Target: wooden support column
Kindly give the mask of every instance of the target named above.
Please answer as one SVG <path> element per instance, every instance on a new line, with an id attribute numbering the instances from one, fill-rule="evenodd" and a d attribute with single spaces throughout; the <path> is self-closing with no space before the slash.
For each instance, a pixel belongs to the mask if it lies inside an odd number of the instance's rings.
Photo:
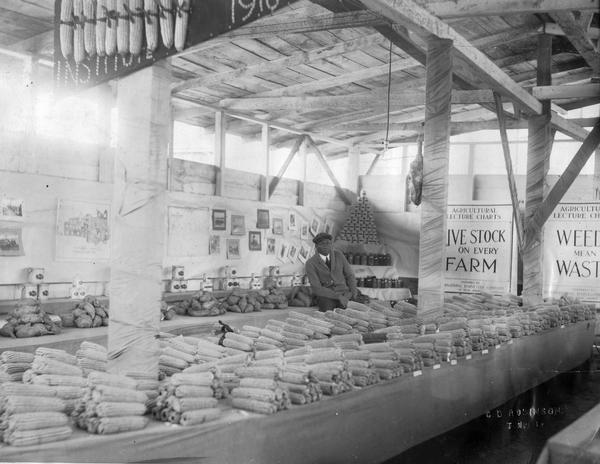
<path id="1" fill-rule="evenodd" d="M 217 167 L 216 173 L 215 196 L 223 196 L 225 183 L 226 150 L 226 114 L 220 110 L 215 113 L 215 164 Z"/>
<path id="2" fill-rule="evenodd" d="M 263 124 L 261 134 L 262 153 L 264 158 L 265 168 L 265 174 L 261 176 L 260 191 L 260 201 L 266 201 L 270 198 L 269 190 L 270 156 L 270 126 L 267 124 Z"/>
<path id="3" fill-rule="evenodd" d="M 159 345 L 155 336 L 159 332 L 160 308 L 163 289 L 162 276 L 163 255 L 165 242 L 167 194 L 166 189 L 166 174 L 171 117 L 170 112 L 170 72 L 160 63 L 119 79 L 117 99 L 118 117 L 118 129 L 112 207 L 110 305 L 111 317 L 108 329 L 108 370 L 113 373 L 142 372 L 158 376 Z"/>
<path id="4" fill-rule="evenodd" d="M 502 109 L 502 97 L 498 94 L 494 93 L 497 114 L 506 171 L 512 206 L 513 216 L 515 223 L 517 233 L 518 245 L 518 249 L 522 251 L 524 237 L 523 226 L 521 219 L 516 183 L 512 163 L 506 127 L 506 122 L 504 117 L 504 113 Z"/>
<path id="5" fill-rule="evenodd" d="M 544 196 L 544 187 L 549 165 L 549 160 L 552 141 L 550 100 L 542 102 L 542 115 L 532 115 L 528 120 L 528 144 L 525 213 L 525 225 L 529 223 L 542 203 Z M 534 304 L 542 301 L 542 237 L 541 229 L 532 234 L 526 229 L 524 246 L 522 255 L 523 263 L 523 286 L 522 295 L 525 303 Z M 552 36 L 543 33 L 538 39 L 537 78 L 537 85 L 551 85 Z"/>
<path id="6" fill-rule="evenodd" d="M 302 180 L 298 181 L 297 196 L 297 203 L 299 206 L 303 206 L 306 204 L 305 193 L 305 185 L 307 181 L 308 167 L 307 159 L 308 155 L 307 149 L 305 140 L 300 145 L 299 151 L 299 155 L 302 161 Z"/>
<path id="7" fill-rule="evenodd" d="M 444 266 L 447 204 L 448 190 L 448 170 L 450 135 L 450 120 L 453 54 L 452 41 L 431 36 L 428 41 L 426 68 L 426 106 L 424 136 L 423 184 L 421 210 L 421 229 L 419 259 L 418 306 L 419 311 L 441 308 L 443 302 Z"/>
<path id="8" fill-rule="evenodd" d="M 360 191 L 359 179 L 360 163 L 360 149 L 358 146 L 354 146 L 348 149 L 347 183 L 349 189 L 357 193 Z"/>
<path id="9" fill-rule="evenodd" d="M 109 83 L 104 83 L 91 90 L 98 102 L 101 121 L 99 129 L 102 133 L 101 140 L 105 140 L 105 150 L 101 155 L 98 161 L 98 182 L 112 183 L 114 171 L 115 149 L 110 144 L 112 129 L 112 110 L 115 104 L 115 98 L 113 89 Z"/>

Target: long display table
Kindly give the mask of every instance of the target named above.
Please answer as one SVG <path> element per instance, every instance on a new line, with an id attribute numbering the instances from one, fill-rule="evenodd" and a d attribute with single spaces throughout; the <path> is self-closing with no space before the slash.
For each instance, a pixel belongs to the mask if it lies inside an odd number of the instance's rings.
<path id="1" fill-rule="evenodd" d="M 144 430 L 110 436 L 90 436 L 78 430 L 71 440 L 32 447 L 0 447 L 0 461 L 121 462 L 196 462 L 225 464 L 254 463 L 317 463 L 338 464 L 382 462 L 419 443 L 469 421 L 504 403 L 513 397 L 583 363 L 591 354 L 595 326 L 590 320 L 519 339 L 491 350 L 488 354 L 474 353 L 471 360 L 462 359 L 454 366 L 444 363 L 440 369 L 428 369 L 420 376 L 406 375 L 397 379 L 347 393 L 269 416 L 262 416 L 224 407 L 224 413 L 219 420 L 198 426 L 186 427 L 153 422 Z"/>
<path id="2" fill-rule="evenodd" d="M 240 328 L 244 325 L 252 325 L 260 327 L 264 327 L 269 319 L 283 320 L 288 317 L 290 310 L 308 314 L 313 313 L 315 308 L 291 307 L 287 309 L 262 310 L 258 312 L 242 313 L 234 313 L 228 312 L 219 316 L 201 317 L 177 316 L 173 319 L 160 321 L 160 330 L 178 335 L 205 334 L 212 332 L 219 320 L 231 325 L 236 328 Z M 29 352 L 33 352 L 37 347 L 41 346 L 62 349 L 73 354 L 78 349 L 81 342 L 85 340 L 97 343 L 106 346 L 108 333 L 107 327 L 98 327 L 96 328 L 64 328 L 61 334 L 27 338 L 12 338 L 0 337 L 0 352 L 7 350 L 13 350 Z"/>

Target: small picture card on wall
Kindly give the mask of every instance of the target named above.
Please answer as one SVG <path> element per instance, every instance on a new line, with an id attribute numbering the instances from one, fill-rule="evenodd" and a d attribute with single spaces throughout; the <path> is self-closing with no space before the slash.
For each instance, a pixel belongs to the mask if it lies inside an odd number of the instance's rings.
<path id="1" fill-rule="evenodd" d="M 289 214 L 289 230 L 295 231 L 297 228 L 297 219 L 296 214 L 294 211 L 290 211 Z"/>
<path id="2" fill-rule="evenodd" d="M 221 237 L 217 235 L 211 235 L 209 238 L 209 254 L 212 255 L 216 255 L 220 254 L 220 239 Z"/>
<path id="3" fill-rule="evenodd" d="M 23 204 L 23 200 L 21 199 L 14 198 L 2 196 L 0 199 L 0 220 L 5 220 L 22 221 L 24 213 Z"/>
<path id="4" fill-rule="evenodd" d="M 288 251 L 288 246 L 287 244 L 282 242 L 280 245 L 280 247 L 278 253 L 278 259 L 283 262 L 285 262 L 287 257 Z"/>
<path id="5" fill-rule="evenodd" d="M 307 245 L 303 243 L 300 248 L 298 252 L 298 258 L 300 262 L 304 264 L 307 260 L 309 257 L 310 250 L 308 246 Z"/>
<path id="6" fill-rule="evenodd" d="M 258 209 L 257 212 L 257 224 L 256 228 L 263 229 L 268 229 L 270 226 L 270 219 L 269 210 L 267 209 Z"/>
<path id="7" fill-rule="evenodd" d="M 266 254 L 269 255 L 275 255 L 276 253 L 276 239 L 274 238 L 267 238 L 266 241 Z"/>
<path id="8" fill-rule="evenodd" d="M 314 236 L 316 236 L 319 231 L 321 224 L 320 220 L 318 218 L 314 217 L 311 221 L 310 228 L 310 233 Z"/>
<path id="9" fill-rule="evenodd" d="M 283 228 L 284 230 L 283 222 L 283 218 L 278 217 L 274 217 L 272 223 L 273 221 L 273 234 L 278 235 L 283 235 Z"/>
<path id="10" fill-rule="evenodd" d="M 297 256 L 298 248 L 295 244 L 290 244 L 288 250 L 288 259 L 292 262 L 294 262 L 295 261 Z"/>
<path id="11" fill-rule="evenodd" d="M 231 235 L 245 235 L 246 232 L 245 227 L 245 215 L 237 215 L 231 214 Z"/>
<path id="12" fill-rule="evenodd" d="M 259 231 L 250 231 L 248 232 L 249 240 L 249 250 L 252 251 L 261 251 L 262 249 L 261 238 L 261 232 Z"/>
<path id="13" fill-rule="evenodd" d="M 333 235 L 332 233 L 333 231 L 333 226 L 329 220 L 326 220 L 325 222 L 323 231 L 328 234 Z"/>
<path id="14" fill-rule="evenodd" d="M 300 238 L 303 239 L 309 239 L 309 225 L 308 223 L 303 221 L 300 227 Z"/>
<path id="15" fill-rule="evenodd" d="M 227 259 L 240 259 L 240 240 L 238 239 L 226 239 L 227 251 Z"/>
<path id="16" fill-rule="evenodd" d="M 226 210 L 222 209 L 212 209 L 212 230 L 226 230 Z"/>
<path id="17" fill-rule="evenodd" d="M 0 228 L 0 256 L 23 256 L 24 254 L 23 246 L 22 241 L 22 232 L 20 228 Z"/>

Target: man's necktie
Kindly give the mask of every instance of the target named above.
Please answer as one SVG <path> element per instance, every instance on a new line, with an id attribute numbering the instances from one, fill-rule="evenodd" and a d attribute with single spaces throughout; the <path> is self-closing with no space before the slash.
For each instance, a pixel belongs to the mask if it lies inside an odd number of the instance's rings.
<path id="1" fill-rule="evenodd" d="M 325 263 L 330 270 L 331 268 L 331 263 L 329 257 L 326 257 Z"/>

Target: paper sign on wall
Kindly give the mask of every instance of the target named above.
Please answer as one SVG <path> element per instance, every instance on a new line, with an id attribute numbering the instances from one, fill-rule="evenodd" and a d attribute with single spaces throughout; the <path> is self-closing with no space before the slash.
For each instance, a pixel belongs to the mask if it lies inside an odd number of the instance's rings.
<path id="1" fill-rule="evenodd" d="M 555 209 L 544 226 L 543 237 L 543 297 L 559 297 L 564 294 L 576 297 L 583 301 L 600 302 L 600 203 L 561 203 Z"/>
<path id="2" fill-rule="evenodd" d="M 510 292 L 513 249 L 513 222 L 512 207 L 508 205 L 478 205 L 449 205 L 447 217 L 446 250 L 444 259 L 445 279 L 444 291 L 449 292 L 472 293 L 483 291 L 499 294 Z"/>

